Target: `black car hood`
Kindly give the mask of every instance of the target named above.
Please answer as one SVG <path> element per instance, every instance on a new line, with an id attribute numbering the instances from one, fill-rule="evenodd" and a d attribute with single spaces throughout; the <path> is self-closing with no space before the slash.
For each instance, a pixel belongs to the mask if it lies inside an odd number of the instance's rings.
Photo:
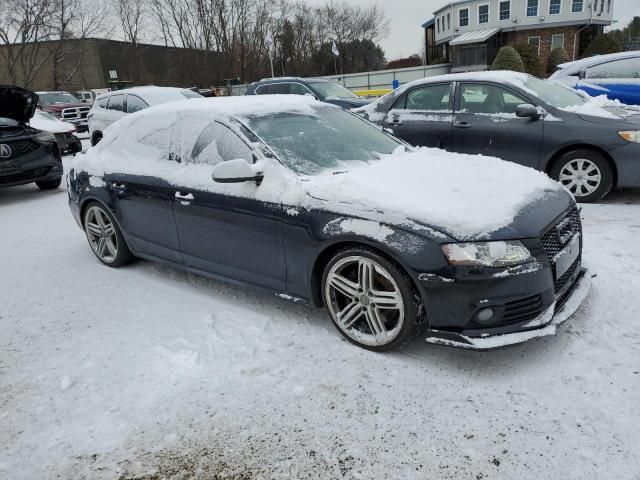
<path id="1" fill-rule="evenodd" d="M 37 106 L 38 99 L 38 95 L 33 92 L 16 86 L 0 85 L 0 116 L 12 119 L 22 124 L 26 124 L 33 115 Z"/>

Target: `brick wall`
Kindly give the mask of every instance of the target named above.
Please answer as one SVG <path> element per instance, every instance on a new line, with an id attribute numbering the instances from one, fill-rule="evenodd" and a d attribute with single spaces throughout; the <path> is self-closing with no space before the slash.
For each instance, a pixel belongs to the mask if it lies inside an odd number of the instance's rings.
<path id="1" fill-rule="evenodd" d="M 539 54 L 542 66 L 545 67 L 549 56 L 551 52 L 551 43 L 553 35 L 564 34 L 564 49 L 569 59 L 573 59 L 574 51 L 574 44 L 579 44 L 579 38 L 578 42 L 574 42 L 577 31 L 580 29 L 580 26 L 565 26 L 558 27 L 531 29 L 509 32 L 505 32 L 503 39 L 503 45 L 512 45 L 522 43 L 528 43 L 529 37 L 540 37 L 540 43 Z M 578 57 L 578 52 L 576 52 L 576 60 Z"/>

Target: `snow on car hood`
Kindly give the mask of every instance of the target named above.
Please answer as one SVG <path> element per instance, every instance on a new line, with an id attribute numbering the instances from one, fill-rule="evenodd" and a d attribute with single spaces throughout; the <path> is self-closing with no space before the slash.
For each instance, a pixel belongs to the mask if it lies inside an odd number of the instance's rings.
<path id="1" fill-rule="evenodd" d="M 344 213 L 360 214 L 364 211 L 380 212 L 397 222 L 404 218 L 408 221 L 415 221 L 432 226 L 460 240 L 488 238 L 490 234 L 510 225 L 522 210 L 545 197 L 551 191 L 569 197 L 561 186 L 542 172 L 491 157 L 450 153 L 437 149 L 422 148 L 417 150 L 389 155 L 378 161 L 354 168 L 343 173 L 313 177 L 306 183 L 306 192 L 312 198 L 322 201 L 325 208 Z"/>
<path id="2" fill-rule="evenodd" d="M 627 119 L 640 116 L 640 107 L 623 104 L 618 100 L 611 100 L 605 95 L 600 95 L 596 97 L 589 97 L 584 104 L 560 108 L 561 110 L 577 114 L 586 121 L 590 119 L 582 117 L 601 118 L 613 120 Z"/>

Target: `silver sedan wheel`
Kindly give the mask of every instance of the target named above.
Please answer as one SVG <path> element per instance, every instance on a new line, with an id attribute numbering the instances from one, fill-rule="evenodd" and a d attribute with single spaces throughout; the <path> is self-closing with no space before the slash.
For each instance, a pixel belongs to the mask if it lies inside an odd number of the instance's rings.
<path id="1" fill-rule="evenodd" d="M 389 343 L 396 338 L 403 326 L 405 319 L 405 312 L 402 294 L 396 282 L 386 269 L 373 260 L 360 256 L 349 256 L 340 260 L 333 265 L 327 275 L 324 287 L 325 300 L 331 316 L 338 327 L 348 336 L 357 342 L 370 346 L 381 346 Z"/>
<path id="2" fill-rule="evenodd" d="M 115 261 L 118 253 L 118 241 L 115 228 L 108 216 L 99 206 L 93 205 L 86 210 L 84 225 L 86 234 L 91 247 L 100 260 L 106 263 L 111 263 Z"/>
<path id="3" fill-rule="evenodd" d="M 600 185 L 602 176 L 599 168 L 595 163 L 587 159 L 573 159 L 565 164 L 560 171 L 559 178 L 560 183 L 566 187 L 575 197 L 582 197 L 592 194 Z"/>

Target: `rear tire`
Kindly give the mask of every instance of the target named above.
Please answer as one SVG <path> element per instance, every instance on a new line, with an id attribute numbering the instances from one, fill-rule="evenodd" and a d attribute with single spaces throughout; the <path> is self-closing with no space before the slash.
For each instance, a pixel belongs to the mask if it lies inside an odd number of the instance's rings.
<path id="1" fill-rule="evenodd" d="M 106 208 L 96 202 L 92 202 L 85 210 L 83 216 L 83 228 L 90 246 L 93 252 L 100 261 L 107 266 L 116 268 L 127 264 L 131 261 L 133 257 L 127 245 L 119 227 L 112 215 Z"/>
<path id="2" fill-rule="evenodd" d="M 58 179 L 46 181 L 39 181 L 35 182 L 39 189 L 44 190 L 51 190 L 59 188 L 62 182 L 62 178 L 60 176 Z"/>
<path id="3" fill-rule="evenodd" d="M 334 255 L 326 265 L 322 278 L 322 293 L 326 309 L 335 327 L 350 342 L 363 348 L 374 351 L 385 351 L 403 347 L 413 340 L 423 327 L 422 316 L 422 307 L 419 295 L 411 279 L 403 269 L 370 248 L 357 246 L 343 249 Z"/>
<path id="4" fill-rule="evenodd" d="M 601 199 L 609 193 L 613 186 L 613 171 L 607 159 L 601 153 L 588 149 L 577 149 L 564 154 L 555 162 L 549 175 L 567 188 L 578 202 L 586 203 L 595 202 Z"/>

